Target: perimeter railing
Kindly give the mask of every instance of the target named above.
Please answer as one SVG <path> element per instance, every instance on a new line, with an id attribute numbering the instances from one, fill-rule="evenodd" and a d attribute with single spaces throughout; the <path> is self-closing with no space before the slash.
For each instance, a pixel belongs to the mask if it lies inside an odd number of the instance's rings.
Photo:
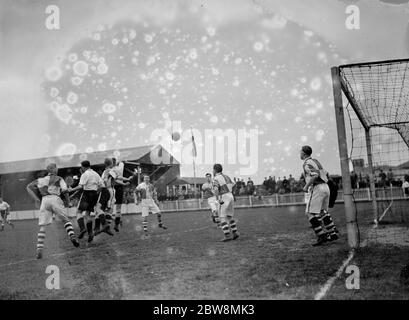
<path id="1" fill-rule="evenodd" d="M 300 205 L 305 205 L 305 193 L 291 193 L 287 194 L 275 194 L 263 196 L 239 196 L 235 197 L 235 208 L 272 207 Z M 165 201 L 158 203 L 162 212 L 176 212 L 202 210 L 208 210 L 209 208 L 206 200 L 200 199 L 182 199 L 184 200 Z M 377 200 L 394 200 L 409 199 L 404 193 L 403 188 L 380 188 L 376 189 L 376 194 Z M 33 219 L 38 217 L 38 210 L 11 211 L 11 219 L 15 220 L 26 219 Z M 355 201 L 371 201 L 371 197 L 369 188 L 363 189 L 354 189 L 354 197 Z M 140 206 L 132 203 L 122 205 L 122 214 L 132 214 L 141 212 Z M 343 203 L 343 190 L 339 190 L 336 203 Z M 69 216 L 73 217 L 76 216 L 76 208 L 69 208 Z"/>

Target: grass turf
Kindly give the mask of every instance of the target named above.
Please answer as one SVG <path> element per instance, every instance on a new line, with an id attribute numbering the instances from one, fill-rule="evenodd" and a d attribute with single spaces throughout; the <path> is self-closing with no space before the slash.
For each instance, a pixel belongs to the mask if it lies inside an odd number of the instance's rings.
<path id="1" fill-rule="evenodd" d="M 141 240 L 142 232 L 140 216 L 125 216 L 122 231 L 111 238 L 104 234 L 100 235 L 89 245 L 82 239 L 80 248 L 73 248 L 64 231 L 62 224 L 57 221 L 48 228 L 43 260 L 35 260 L 37 221 L 17 221 L 14 230 L 8 229 L 0 234 L 1 249 L 0 254 L 0 299 L 312 299 L 319 289 L 337 270 L 348 254 L 343 207 L 337 205 L 331 213 L 341 233 L 340 241 L 316 248 L 311 246 L 314 237 L 301 206 L 273 208 L 243 209 L 236 210 L 236 218 L 241 235 L 238 240 L 221 244 L 222 232 L 212 224 L 209 212 L 184 212 L 163 214 L 163 219 L 169 230 L 157 229 L 156 216 L 150 216 L 149 226 L 152 237 L 147 240 Z M 387 247 L 369 248 L 357 252 L 353 262 L 361 268 L 361 289 L 352 291 L 345 288 L 345 273 L 339 278 L 326 297 L 330 299 L 407 298 L 408 294 L 400 284 L 398 270 L 402 264 L 408 249 Z M 48 265 L 55 265 L 60 269 L 61 287 L 58 291 L 46 289 L 45 282 L 49 275 L 45 272 Z"/>

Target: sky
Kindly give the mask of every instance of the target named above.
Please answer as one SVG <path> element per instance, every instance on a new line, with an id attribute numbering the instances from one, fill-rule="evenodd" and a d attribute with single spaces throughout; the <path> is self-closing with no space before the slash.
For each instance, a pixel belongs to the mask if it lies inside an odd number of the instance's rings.
<path id="1" fill-rule="evenodd" d="M 226 173 L 261 182 L 265 176 L 300 176 L 302 164 L 298 155 L 300 147 L 305 144 L 311 145 L 315 155 L 331 173 L 340 173 L 330 68 L 340 64 L 407 57 L 409 48 L 408 27 L 409 1 L 365 0 L 358 1 L 336 0 L 214 0 L 210 1 L 180 0 L 52 1 L 60 10 L 60 30 L 50 30 L 45 27 L 47 1 L 2 0 L 0 4 L 0 133 L 1 137 L 0 162 L 124 148 L 161 142 L 182 162 L 182 176 L 193 176 L 191 137 L 193 131 L 197 148 L 196 173 L 199 177 L 210 170 L 215 161 L 224 163 Z M 360 30 L 348 30 L 345 25 L 347 6 L 352 4 L 360 8 Z M 213 133 L 229 135 L 234 142 L 222 149 L 223 139 L 216 139 L 213 146 L 205 139 Z M 158 140 L 158 133 L 168 132 Z"/>

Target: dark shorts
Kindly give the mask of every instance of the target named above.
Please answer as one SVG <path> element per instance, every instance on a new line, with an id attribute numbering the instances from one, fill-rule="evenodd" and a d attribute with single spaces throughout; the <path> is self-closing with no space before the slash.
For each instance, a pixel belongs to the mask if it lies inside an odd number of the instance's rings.
<path id="1" fill-rule="evenodd" d="M 94 212 L 94 208 L 96 205 L 98 201 L 98 195 L 97 191 L 92 191 L 84 190 L 82 193 L 80 202 L 78 208 L 79 211 L 85 211 Z"/>
<path id="2" fill-rule="evenodd" d="M 1 212 L 0 210 L 1 216 L 1 218 L 4 219 L 7 217 L 7 212 L 2 210 Z"/>
<path id="3" fill-rule="evenodd" d="M 117 185 L 113 188 L 115 188 L 115 196 L 116 204 L 123 204 L 123 195 L 124 193 L 123 186 L 119 185 Z"/>
<path id="4" fill-rule="evenodd" d="M 108 189 L 107 188 L 103 188 L 101 191 L 99 198 L 99 203 L 101 204 L 101 208 L 104 212 L 105 211 L 108 209 L 108 205 L 110 198 L 110 193 Z"/>

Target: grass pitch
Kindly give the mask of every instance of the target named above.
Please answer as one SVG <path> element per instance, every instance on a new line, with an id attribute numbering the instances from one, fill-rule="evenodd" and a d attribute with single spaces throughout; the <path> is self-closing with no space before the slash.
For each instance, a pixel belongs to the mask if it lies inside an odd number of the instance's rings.
<path id="1" fill-rule="evenodd" d="M 73 248 L 58 220 L 48 228 L 43 260 L 35 260 L 37 221 L 16 221 L 14 230 L 6 227 L 6 231 L 0 233 L 0 299 L 312 299 L 329 278 L 333 276 L 348 254 L 343 206 L 338 204 L 331 212 L 341 234 L 340 240 L 322 247 L 311 247 L 314 235 L 303 212 L 304 206 L 249 209 L 236 209 L 236 218 L 241 236 L 238 240 L 221 244 L 222 232 L 213 225 L 208 211 L 163 213 L 163 220 L 169 230 L 157 229 L 156 216 L 150 216 L 151 239 L 141 240 L 142 232 L 140 215 L 124 216 L 121 232 L 112 237 L 104 234 L 97 236 L 91 245 L 82 240 L 80 248 Z M 399 272 L 407 260 L 408 247 L 381 246 L 359 250 L 351 263 L 358 265 L 361 273 L 359 290 L 348 290 L 345 286 L 346 273 L 341 276 L 325 297 L 329 299 L 368 299 L 379 298 L 408 299 L 409 293 L 399 281 Z M 60 269 L 61 286 L 60 290 L 48 290 L 45 284 L 47 278 L 46 267 L 53 264 Z"/>

